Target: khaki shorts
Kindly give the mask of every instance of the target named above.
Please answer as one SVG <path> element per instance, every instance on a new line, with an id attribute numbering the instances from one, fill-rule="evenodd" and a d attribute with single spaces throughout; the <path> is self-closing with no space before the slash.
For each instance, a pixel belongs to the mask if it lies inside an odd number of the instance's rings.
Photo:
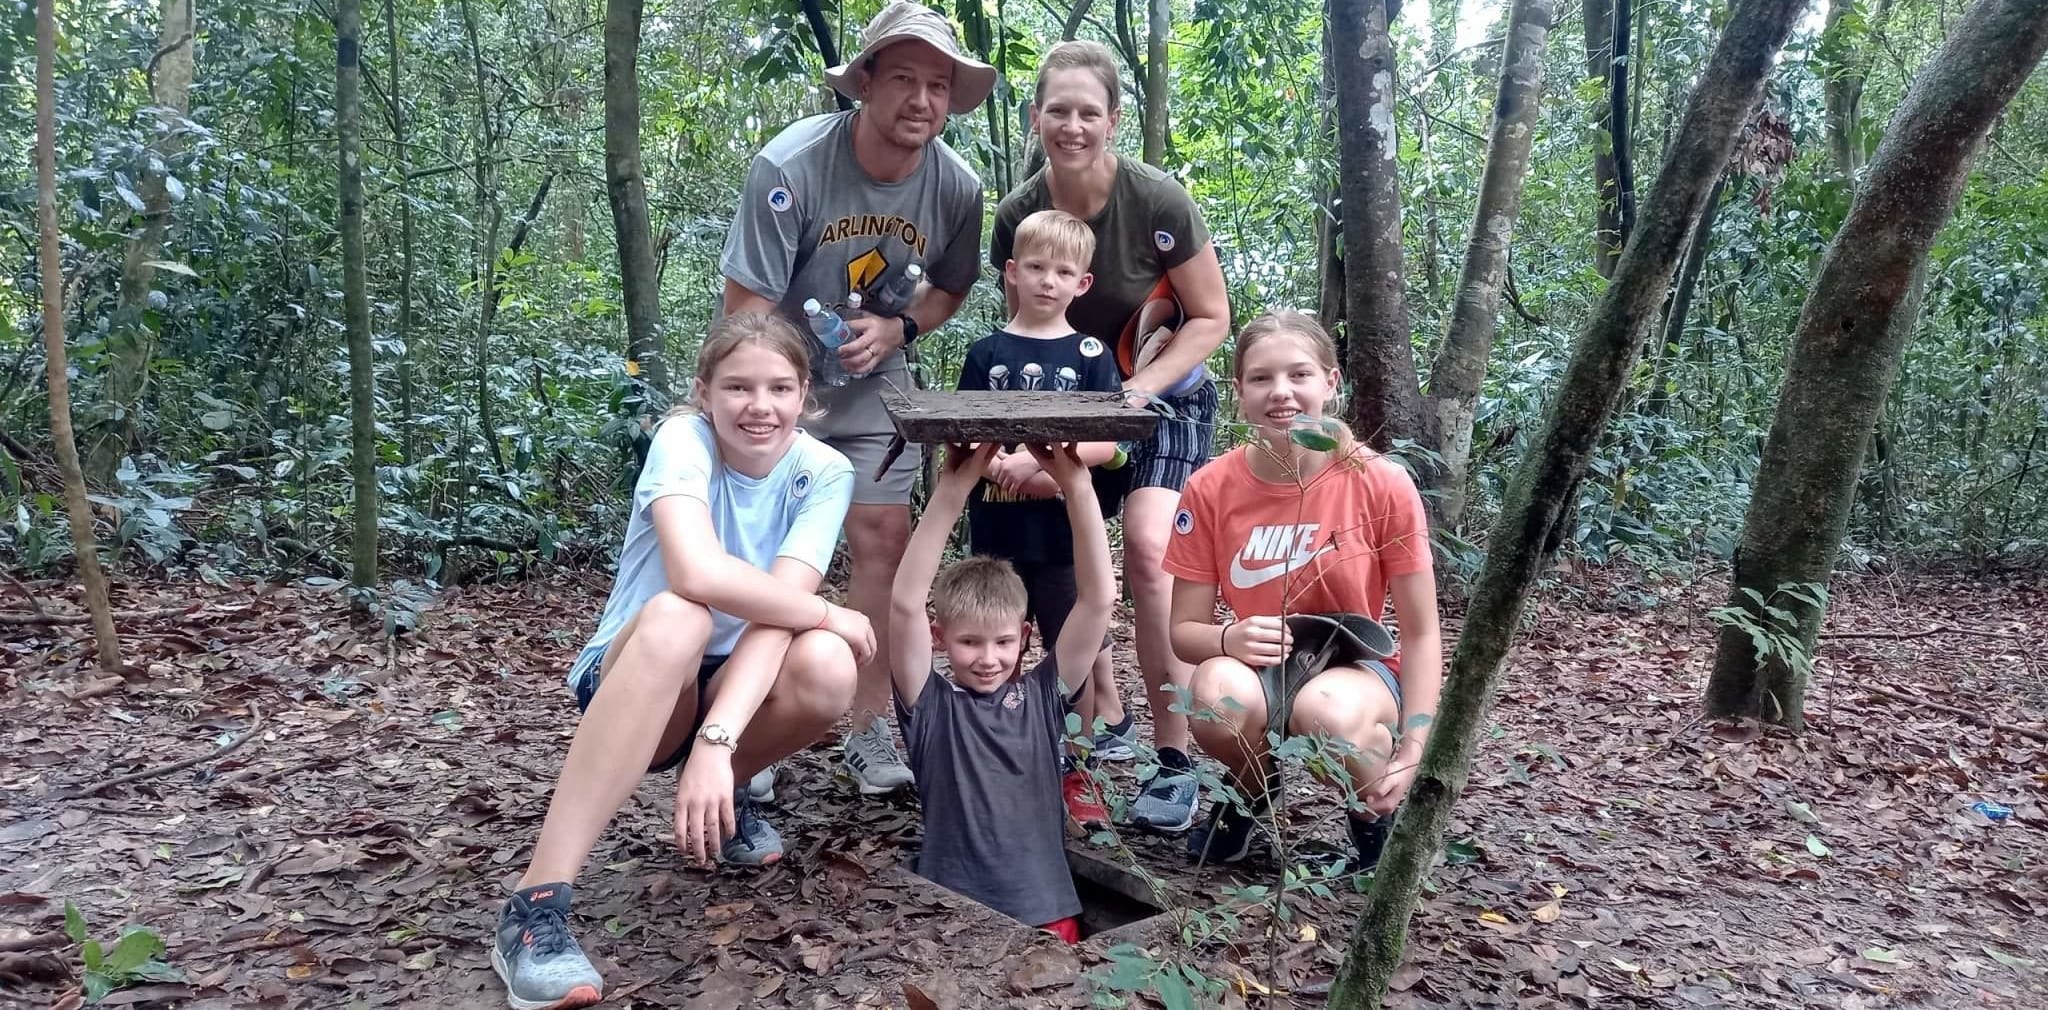
<path id="1" fill-rule="evenodd" d="M 881 394 L 892 387 L 908 391 L 914 387 L 899 353 L 869 376 L 852 380 L 844 387 L 814 386 L 814 396 L 825 414 L 803 421 L 804 429 L 846 456 L 855 470 L 854 505 L 910 505 L 912 488 L 923 459 L 922 446 L 908 445 L 878 482 L 874 475 L 894 437 L 894 428 L 881 401 Z"/>

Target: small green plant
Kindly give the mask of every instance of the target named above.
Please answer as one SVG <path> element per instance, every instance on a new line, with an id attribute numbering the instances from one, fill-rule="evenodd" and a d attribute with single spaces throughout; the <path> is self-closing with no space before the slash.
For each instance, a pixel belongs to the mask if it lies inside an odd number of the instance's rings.
<path id="1" fill-rule="evenodd" d="M 125 928 L 110 950 L 105 949 L 99 941 L 88 938 L 86 922 L 74 904 L 67 902 L 65 908 L 65 930 L 70 939 L 80 944 L 85 970 L 83 993 L 87 1003 L 98 1003 L 112 992 L 143 982 L 182 982 L 185 978 L 183 971 L 162 960 L 166 952 L 165 943 L 155 931 L 145 926 L 131 925 Z"/>
<path id="2" fill-rule="evenodd" d="M 1813 656 L 1801 634 L 1799 618 L 1794 611 L 1777 603 L 1782 596 L 1814 613 L 1825 606 L 1827 592 L 1824 585 L 1817 583 L 1788 583 L 1777 586 L 1769 597 L 1752 588 L 1743 587 L 1742 591 L 1755 605 L 1721 607 L 1709 612 L 1708 617 L 1718 626 L 1738 629 L 1748 636 L 1759 660 L 1767 662 L 1775 659 L 1803 677 L 1812 674 Z"/>

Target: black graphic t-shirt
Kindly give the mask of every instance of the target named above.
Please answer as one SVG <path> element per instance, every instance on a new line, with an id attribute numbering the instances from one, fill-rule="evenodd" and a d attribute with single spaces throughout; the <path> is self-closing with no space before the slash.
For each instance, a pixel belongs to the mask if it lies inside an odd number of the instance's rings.
<path id="1" fill-rule="evenodd" d="M 999 329 L 970 346 L 960 372 L 959 390 L 1112 392 L 1121 388 L 1113 355 L 1102 340 L 1077 333 L 1054 339 L 1027 338 Z M 970 546 L 974 552 L 1026 563 L 1072 564 L 1072 535 L 1064 503 L 1058 499 L 1026 499 L 1013 496 L 991 482 L 982 481 L 971 495 L 968 507 Z M 1106 483 L 1115 479 L 1097 468 L 1096 483 L 1106 514 L 1113 512 L 1118 495 Z"/>

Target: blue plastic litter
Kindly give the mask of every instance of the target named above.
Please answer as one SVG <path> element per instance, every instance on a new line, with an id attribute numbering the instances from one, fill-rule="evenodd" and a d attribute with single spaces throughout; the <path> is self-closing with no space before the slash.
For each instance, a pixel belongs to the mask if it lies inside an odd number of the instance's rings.
<path id="1" fill-rule="evenodd" d="M 2014 811 L 2010 807 L 1990 801 L 1980 801 L 1971 805 L 1970 809 L 1976 811 L 1991 821 L 2003 821 L 2010 817 Z"/>

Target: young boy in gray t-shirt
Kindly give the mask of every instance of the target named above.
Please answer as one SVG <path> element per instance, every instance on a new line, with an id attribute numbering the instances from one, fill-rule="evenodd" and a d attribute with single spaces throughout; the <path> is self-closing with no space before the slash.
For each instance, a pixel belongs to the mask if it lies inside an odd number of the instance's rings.
<path id="1" fill-rule="evenodd" d="M 1064 856 L 1065 818 L 1059 767 L 1066 701 L 1086 683 L 1117 596 L 1106 532 L 1089 471 L 1070 445 L 1030 448 L 1059 486 L 1072 530 L 1077 602 L 1044 659 L 1027 671 L 1021 668 L 1026 604 L 1024 585 L 1007 561 L 972 556 L 938 571 L 947 540 L 997 447 L 987 443 L 972 451 L 951 447 L 939 482 L 909 542 L 894 583 L 890 667 L 896 702 L 921 800 L 924 842 L 915 867 L 921 876 L 1075 943 L 1080 905 Z M 910 632 L 928 621 L 931 637 Z M 934 650 L 944 651 L 945 664 L 935 664 Z"/>

